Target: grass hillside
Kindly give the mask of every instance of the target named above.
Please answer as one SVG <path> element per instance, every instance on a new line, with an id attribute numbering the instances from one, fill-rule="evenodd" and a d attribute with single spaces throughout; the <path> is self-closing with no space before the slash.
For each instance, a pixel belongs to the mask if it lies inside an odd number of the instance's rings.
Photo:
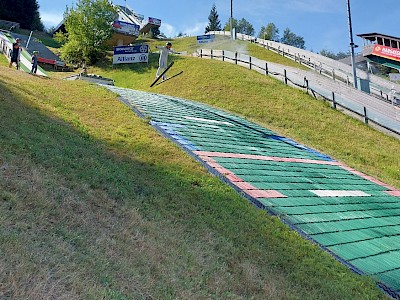
<path id="1" fill-rule="evenodd" d="M 8 69 L 0 60 L 0 209 L 0 299 L 318 299 L 382 299 L 386 298 L 370 279 L 356 275 L 322 251 L 287 228 L 276 218 L 256 209 L 194 161 L 181 150 L 154 131 L 145 120 L 139 119 L 110 92 L 82 81 L 65 81 L 58 79 L 45 79 Z M 88 71 L 114 78 L 117 85 L 183 97 L 207 103 L 236 113 L 333 156 L 367 173 L 400 187 L 398 150 L 399 142 L 343 115 L 303 93 L 285 86 L 277 81 L 234 65 L 190 57 L 174 57 L 175 64 L 171 72 L 184 70 L 184 74 L 152 89 L 148 88 L 155 76 L 157 57 L 154 53 L 149 64 L 111 67 L 104 63 Z"/>

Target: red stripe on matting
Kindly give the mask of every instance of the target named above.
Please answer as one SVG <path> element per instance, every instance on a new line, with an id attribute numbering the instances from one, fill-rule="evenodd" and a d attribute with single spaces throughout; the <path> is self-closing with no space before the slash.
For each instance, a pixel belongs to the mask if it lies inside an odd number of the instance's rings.
<path id="1" fill-rule="evenodd" d="M 390 196 L 400 197 L 400 190 L 392 190 L 390 191 L 386 191 L 387 194 L 392 195 Z"/>
<path id="2" fill-rule="evenodd" d="M 316 160 L 296 158 L 287 158 L 268 156 L 256 155 L 246 154 L 230 153 L 216 152 L 196 151 L 192 151 L 201 157 L 212 157 L 229 158 L 233 158 L 248 159 L 268 161 L 284 162 L 307 163 L 311 164 L 328 165 L 340 165 L 340 163 L 333 161 L 328 161 Z"/>
<path id="3" fill-rule="evenodd" d="M 277 191 L 273 190 L 262 190 L 258 189 L 249 183 L 244 181 L 243 179 L 236 175 L 231 171 L 225 168 L 219 164 L 214 160 L 208 156 L 205 155 L 206 152 L 208 154 L 213 152 L 194 151 L 197 155 L 211 167 L 216 171 L 223 175 L 232 183 L 249 195 L 254 198 L 286 198 L 286 196 Z M 235 154 L 236 157 L 239 154 Z M 228 157 L 227 155 L 223 157 Z M 222 156 L 217 156 L 220 157 Z"/>
<path id="4" fill-rule="evenodd" d="M 266 156 L 246 154 L 230 153 L 217 152 L 197 151 L 193 152 L 198 155 L 206 161 L 213 159 L 210 157 L 231 158 L 235 158 L 248 159 L 268 161 L 285 162 L 303 163 L 325 165 L 334 165 L 339 166 L 344 169 L 358 176 L 376 184 L 388 189 L 387 193 L 393 196 L 399 196 L 399 192 L 396 188 L 385 183 L 371 176 L 365 174 L 350 167 L 349 167 L 342 163 L 334 161 L 326 161 L 305 159 L 276 157 L 270 156 Z"/>

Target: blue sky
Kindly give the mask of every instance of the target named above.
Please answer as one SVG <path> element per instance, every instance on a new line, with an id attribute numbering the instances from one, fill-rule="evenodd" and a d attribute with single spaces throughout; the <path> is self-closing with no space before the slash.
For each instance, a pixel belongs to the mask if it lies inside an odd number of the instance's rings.
<path id="1" fill-rule="evenodd" d="M 257 34 L 262 26 L 272 22 L 280 29 L 281 34 L 287 26 L 295 34 L 304 37 L 307 49 L 317 52 L 323 49 L 327 49 L 335 52 L 348 50 L 349 41 L 347 11 L 347 0 L 233 0 L 233 17 L 239 19 L 244 18 L 252 24 Z M 165 33 L 168 37 L 174 37 L 180 32 L 190 35 L 196 35 L 203 34 L 208 21 L 208 17 L 213 3 L 215 2 L 222 26 L 228 21 L 230 13 L 230 0 L 156 0 L 152 1 L 146 0 L 126 0 L 127 5 L 137 12 L 147 17 L 154 17 L 162 20 L 161 32 Z M 400 28 L 399 24 L 400 10 L 399 0 L 351 0 L 351 9 L 355 42 L 361 45 L 362 41 L 355 35 L 361 33 L 377 32 L 400 37 Z M 61 20 L 66 6 L 70 6 L 75 2 L 72 0 L 38 0 L 42 21 L 46 27 L 56 26 Z M 114 0 L 115 4 L 125 5 L 125 0 Z"/>

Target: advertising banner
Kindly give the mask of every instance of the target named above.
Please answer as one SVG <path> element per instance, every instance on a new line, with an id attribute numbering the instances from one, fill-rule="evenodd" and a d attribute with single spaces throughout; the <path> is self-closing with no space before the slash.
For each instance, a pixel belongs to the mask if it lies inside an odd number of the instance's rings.
<path id="1" fill-rule="evenodd" d="M 400 61 L 400 49 L 393 48 L 381 45 L 375 45 L 372 54 L 378 56 L 394 60 L 399 61 Z"/>
<path id="2" fill-rule="evenodd" d="M 139 35 L 140 27 L 139 25 L 122 21 L 116 20 L 115 20 L 112 25 L 115 31 L 120 33 L 137 36 Z"/>
<path id="3" fill-rule="evenodd" d="M 197 44 L 201 44 L 210 43 L 214 41 L 215 39 L 215 35 L 213 34 L 211 35 L 203 35 L 197 36 Z"/>
<path id="4" fill-rule="evenodd" d="M 148 22 L 150 24 L 158 26 L 161 26 L 161 20 L 156 18 L 149 17 Z"/>
<path id="5" fill-rule="evenodd" d="M 141 44 L 143 45 L 127 46 L 122 46 L 114 47 L 113 64 L 132 63 L 148 62 L 149 50 L 149 46 L 145 44 Z"/>

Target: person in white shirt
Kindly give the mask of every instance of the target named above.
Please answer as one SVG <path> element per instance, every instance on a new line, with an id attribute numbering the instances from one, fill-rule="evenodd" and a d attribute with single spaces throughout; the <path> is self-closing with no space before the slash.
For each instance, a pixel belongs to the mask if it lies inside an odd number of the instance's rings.
<path id="1" fill-rule="evenodd" d="M 165 44 L 167 45 L 162 47 L 160 46 L 156 46 L 157 49 L 160 49 L 159 66 L 159 67 L 156 74 L 156 78 L 158 78 L 163 71 L 167 68 L 168 64 L 168 54 L 171 53 L 176 53 L 172 48 L 172 43 L 169 42 Z M 162 78 L 164 80 L 166 79 L 166 75 L 164 74 Z"/>

